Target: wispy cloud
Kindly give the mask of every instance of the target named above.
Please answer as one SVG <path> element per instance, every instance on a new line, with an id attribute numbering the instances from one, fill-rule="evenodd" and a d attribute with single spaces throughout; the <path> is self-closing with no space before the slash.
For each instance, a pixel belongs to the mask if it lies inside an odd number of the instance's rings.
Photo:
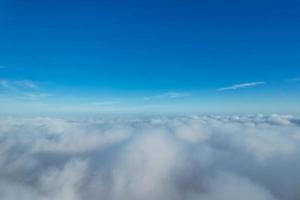
<path id="1" fill-rule="evenodd" d="M 6 89 L 12 89 L 11 84 L 10 85 L 9 81 L 5 80 L 1 80 L 0 78 L 0 87 Z"/>
<path id="2" fill-rule="evenodd" d="M 15 84 L 21 87 L 23 87 L 31 89 L 36 89 L 40 87 L 35 83 L 31 81 L 27 80 L 21 80 L 19 81 L 15 81 Z"/>
<path id="3" fill-rule="evenodd" d="M 174 99 L 187 97 L 191 96 L 191 94 L 186 92 L 166 92 L 166 93 L 150 96 L 145 97 L 143 98 L 144 100 L 159 99 Z"/>
<path id="4" fill-rule="evenodd" d="M 120 101 L 116 101 L 112 100 L 114 101 L 106 101 L 92 102 L 91 105 L 98 106 L 110 106 L 122 103 Z"/>
<path id="5" fill-rule="evenodd" d="M 0 79 L 0 87 L 4 88 L 5 89 L 16 89 L 14 90 L 23 89 L 37 89 L 40 87 L 37 84 L 29 80 L 10 80 Z"/>
<path id="6" fill-rule="evenodd" d="M 300 77 L 295 77 L 297 78 L 292 78 L 287 80 L 287 82 L 300 82 Z"/>
<path id="7" fill-rule="evenodd" d="M 40 89 L 39 85 L 29 80 L 12 80 L 0 79 L 0 94 L 5 95 L 12 96 L 16 99 L 27 100 L 37 100 L 45 98 L 51 96 L 50 94 L 42 92 L 38 89 Z"/>
<path id="8" fill-rule="evenodd" d="M 37 100 L 42 98 L 46 98 L 47 97 L 52 96 L 52 95 L 48 93 L 33 92 L 31 93 L 25 93 L 23 94 L 23 98 L 27 99 L 28 100 Z"/>
<path id="9" fill-rule="evenodd" d="M 261 81 L 257 82 L 251 82 L 236 84 L 231 86 L 225 87 L 223 87 L 216 90 L 219 91 L 233 90 L 245 88 L 252 87 L 260 85 L 266 84 L 265 82 Z"/>

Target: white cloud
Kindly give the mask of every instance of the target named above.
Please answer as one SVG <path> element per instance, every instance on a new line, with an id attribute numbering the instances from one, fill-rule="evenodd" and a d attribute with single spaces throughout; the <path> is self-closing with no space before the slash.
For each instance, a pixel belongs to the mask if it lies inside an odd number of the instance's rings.
<path id="1" fill-rule="evenodd" d="M 79 188 L 83 185 L 81 185 L 87 169 L 87 162 L 78 159 L 76 160 L 72 160 L 67 163 L 62 169 L 57 168 L 53 168 L 43 173 L 40 178 L 39 182 L 39 186 L 46 197 L 46 199 L 76 200 L 80 200 Z"/>
<path id="2" fill-rule="evenodd" d="M 276 198 L 267 190 L 262 186 L 246 178 L 237 176 L 237 175 L 230 173 L 223 172 L 219 174 L 215 177 L 209 180 L 209 191 L 207 195 L 204 199 L 211 200 L 224 200 L 233 199 L 254 200 L 252 199 L 259 200 L 275 200 Z"/>
<path id="3" fill-rule="evenodd" d="M 147 200 L 158 199 L 156 200 L 172 199 L 176 198 L 175 191 L 173 185 L 173 183 L 169 181 L 173 174 L 173 169 L 176 165 L 177 162 L 181 163 L 180 154 L 175 143 L 163 133 L 156 129 L 155 133 L 147 133 L 137 137 L 128 147 L 125 151 L 124 157 L 122 157 L 120 162 L 113 171 L 113 178 L 112 199 L 130 199 L 134 200 L 143 199 Z"/>
<path id="4" fill-rule="evenodd" d="M 300 149 L 300 119 L 294 116 L 277 114 L 269 115 L 240 115 L 228 116 L 220 115 L 168 117 L 134 117 L 130 118 L 112 117 L 71 117 L 67 118 L 49 117 L 4 117 L 0 118 L 0 199 L 13 200 L 21 199 L 28 200 L 80 200 L 84 199 L 95 200 L 99 199 L 108 200 L 122 199 L 127 200 L 172 200 L 223 200 L 227 199 L 290 200 L 299 199 L 300 195 L 299 187 L 300 183 L 300 161 L 299 157 Z"/>
<path id="5" fill-rule="evenodd" d="M 265 84 L 266 83 L 261 81 L 259 82 L 252 82 L 237 84 L 231 86 L 219 88 L 218 91 L 234 90 L 239 89 L 245 88 L 252 87 Z"/>

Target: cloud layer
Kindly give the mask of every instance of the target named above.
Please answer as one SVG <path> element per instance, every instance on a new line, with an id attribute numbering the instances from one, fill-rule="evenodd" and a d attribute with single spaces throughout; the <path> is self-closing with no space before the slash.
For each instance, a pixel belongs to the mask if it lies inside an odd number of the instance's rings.
<path id="1" fill-rule="evenodd" d="M 300 149 L 300 119 L 293 115 L 275 115 L 216 116 L 146 117 L 126 118 L 20 118 L 0 118 L 0 199 L 11 200 L 77 200 L 88 199 L 117 200 L 121 199 L 128 200 L 221 200 L 236 199 L 277 200 L 281 199 L 292 200 L 300 198 L 300 161 L 299 157 Z"/>

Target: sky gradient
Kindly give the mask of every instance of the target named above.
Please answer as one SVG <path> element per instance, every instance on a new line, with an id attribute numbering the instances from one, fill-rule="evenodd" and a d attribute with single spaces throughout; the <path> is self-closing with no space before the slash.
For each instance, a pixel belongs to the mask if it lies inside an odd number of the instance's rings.
<path id="1" fill-rule="evenodd" d="M 101 113 L 126 112 L 176 112 L 180 113 L 201 112 L 289 112 L 300 113 L 300 88 L 300 1 L 258 1 L 254 0 L 234 1 L 132 1 L 68 1 L 32 0 L 26 1 L 0 0 L 0 113 L 25 113 L 94 112 Z"/>

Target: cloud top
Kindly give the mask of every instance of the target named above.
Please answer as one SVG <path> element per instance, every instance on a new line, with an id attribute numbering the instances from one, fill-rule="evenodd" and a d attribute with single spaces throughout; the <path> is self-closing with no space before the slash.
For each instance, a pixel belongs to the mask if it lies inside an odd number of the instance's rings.
<path id="1" fill-rule="evenodd" d="M 300 120 L 297 116 L 275 114 L 271 115 L 262 115 L 241 115 L 229 116 L 219 115 L 168 117 L 164 116 L 156 117 L 133 117 L 129 118 L 107 117 L 73 118 L 39 117 L 29 118 L 1 117 L 0 123 L 0 198 L 8 200 L 80 200 L 85 199 L 94 200 L 98 199 L 111 200 L 123 199 L 128 200 L 172 200 L 211 200 L 240 199 L 277 200 L 281 199 L 290 200 L 299 199 L 300 169 Z"/>

